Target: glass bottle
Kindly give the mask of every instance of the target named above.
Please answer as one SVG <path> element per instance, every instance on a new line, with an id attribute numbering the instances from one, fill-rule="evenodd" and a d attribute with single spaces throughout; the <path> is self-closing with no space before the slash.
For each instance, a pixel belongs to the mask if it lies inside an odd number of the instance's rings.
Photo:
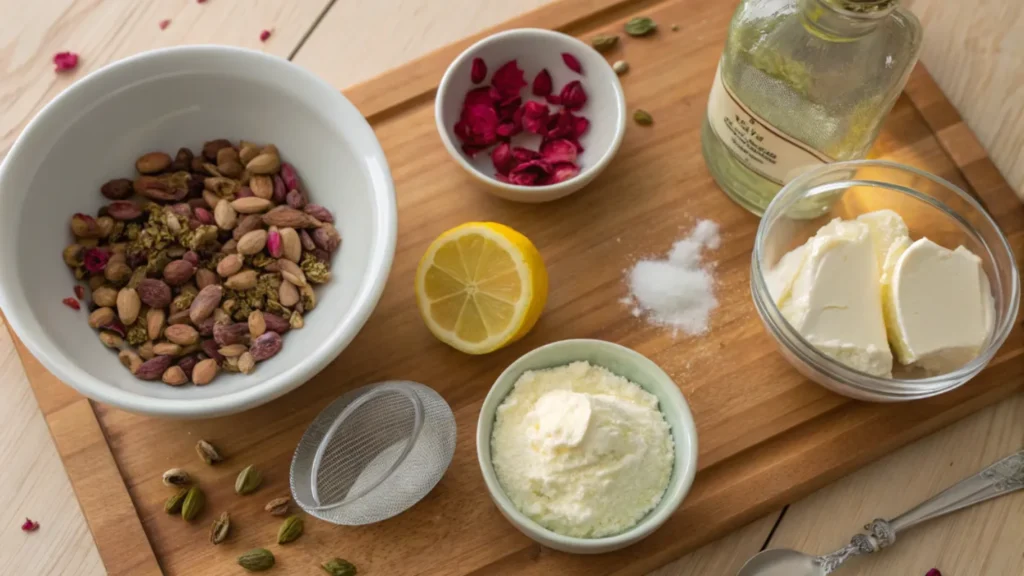
<path id="1" fill-rule="evenodd" d="M 898 6 L 898 0 L 743 0 L 734 14 L 709 99 L 708 109 L 702 128 L 702 149 L 706 164 L 719 186 L 734 200 L 759 216 L 784 183 L 807 170 L 827 162 L 864 158 L 876 137 L 883 121 L 902 90 L 917 59 L 922 39 L 921 27 L 915 16 Z"/>

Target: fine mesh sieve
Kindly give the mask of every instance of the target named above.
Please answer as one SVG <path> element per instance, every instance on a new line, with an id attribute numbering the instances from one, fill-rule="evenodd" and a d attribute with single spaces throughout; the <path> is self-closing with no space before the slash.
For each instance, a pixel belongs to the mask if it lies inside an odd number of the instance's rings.
<path id="1" fill-rule="evenodd" d="M 449 466 L 455 449 L 456 427 L 452 411 L 442 397 L 425 385 L 405 381 L 390 381 L 367 386 L 348 392 L 332 403 L 318 415 L 302 437 L 292 460 L 290 479 L 293 498 L 306 512 L 325 521 L 345 525 L 361 525 L 377 522 L 400 514 L 424 497 L 439 481 Z"/>

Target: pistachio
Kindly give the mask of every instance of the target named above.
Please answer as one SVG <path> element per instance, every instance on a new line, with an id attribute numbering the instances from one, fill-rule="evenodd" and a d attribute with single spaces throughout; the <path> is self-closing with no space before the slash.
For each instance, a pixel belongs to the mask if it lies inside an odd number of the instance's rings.
<path id="1" fill-rule="evenodd" d="M 239 198 L 231 202 L 231 206 L 236 212 L 244 214 L 252 214 L 265 212 L 271 208 L 272 204 L 270 200 L 265 199 L 254 196 Z"/>
<path id="2" fill-rule="evenodd" d="M 287 280 L 283 280 L 279 288 L 279 301 L 282 306 L 290 308 L 299 302 L 300 298 L 298 290 L 294 284 Z"/>
<path id="3" fill-rule="evenodd" d="M 127 349 L 122 349 L 118 354 L 119 361 L 133 374 L 137 374 L 140 367 L 142 366 L 143 362 L 142 358 L 134 351 Z"/>
<path id="4" fill-rule="evenodd" d="M 613 70 L 617 75 L 621 75 L 626 73 L 629 69 L 629 64 L 624 60 L 617 60 L 612 66 Z"/>
<path id="5" fill-rule="evenodd" d="M 298 264 L 286 259 L 280 259 L 277 261 L 281 274 L 284 279 L 298 287 L 304 286 L 306 283 L 306 279 L 305 274 Z"/>
<path id="6" fill-rule="evenodd" d="M 634 111 L 633 118 L 635 123 L 642 126 L 651 126 L 654 122 L 653 118 L 651 114 L 645 110 L 641 109 L 637 109 Z"/>
<path id="7" fill-rule="evenodd" d="M 306 228 L 313 228 L 319 226 L 319 221 L 312 216 L 300 210 L 287 206 L 278 206 L 263 215 L 263 223 L 269 226 L 272 225 L 282 228 L 289 227 L 297 229 Z"/>
<path id="8" fill-rule="evenodd" d="M 217 449 L 211 444 L 205 440 L 200 439 L 197 443 L 195 448 L 197 453 L 203 461 L 209 465 L 223 461 L 223 458 Z"/>
<path id="9" fill-rule="evenodd" d="M 243 145 L 240 149 L 238 155 L 239 159 L 242 164 L 247 164 L 259 155 L 259 150 L 257 147 L 249 145 Z"/>
<path id="10" fill-rule="evenodd" d="M 257 548 L 244 553 L 238 557 L 237 562 L 244 569 L 251 572 L 267 571 L 275 565 L 275 559 L 273 555 L 270 551 L 263 548 Z"/>
<path id="11" fill-rule="evenodd" d="M 212 284 L 203 288 L 195 297 L 191 303 L 189 310 L 189 316 L 194 325 L 198 325 L 210 316 L 220 303 L 223 292 L 222 286 L 216 284 Z"/>
<path id="12" fill-rule="evenodd" d="M 230 201 L 226 199 L 220 199 L 214 207 L 214 221 L 219 228 L 226 230 L 232 230 L 237 224 L 237 213 L 232 206 Z"/>
<path id="13" fill-rule="evenodd" d="M 186 384 L 188 381 L 188 377 L 180 366 L 170 366 L 163 374 L 161 379 L 166 384 L 173 386 L 180 386 Z"/>
<path id="14" fill-rule="evenodd" d="M 176 324 L 166 328 L 165 333 L 165 337 L 173 343 L 183 346 L 188 346 L 196 343 L 199 339 L 199 335 L 196 329 L 186 324 Z"/>
<path id="15" fill-rule="evenodd" d="M 270 176 L 264 175 L 256 175 L 251 177 L 249 184 L 249 186 L 255 196 L 261 198 L 268 200 L 271 200 L 273 193 L 273 180 Z"/>
<path id="16" fill-rule="evenodd" d="M 215 210 L 222 198 L 213 192 L 209 190 L 204 189 L 201 194 L 203 200 L 209 208 Z"/>
<path id="17" fill-rule="evenodd" d="M 225 287 L 234 290 L 241 291 L 250 289 L 256 286 L 258 278 L 255 270 L 244 270 L 231 276 L 224 282 Z"/>
<path id="18" fill-rule="evenodd" d="M 205 385 L 210 383 L 216 376 L 219 368 L 216 360 L 211 358 L 200 360 L 192 370 L 192 380 L 195 385 Z"/>
<path id="19" fill-rule="evenodd" d="M 247 495 L 256 491 L 262 483 L 262 474 L 251 465 L 243 469 L 237 476 L 235 484 L 235 492 L 240 495 Z"/>
<path id="20" fill-rule="evenodd" d="M 134 193 L 132 180 L 122 178 L 108 181 L 101 188 L 101 194 L 105 197 L 112 200 L 123 200 L 130 197 Z"/>
<path id="21" fill-rule="evenodd" d="M 236 248 L 239 254 L 248 256 L 257 254 L 262 251 L 266 247 L 268 236 L 267 230 L 258 229 L 250 232 L 242 236 L 238 241 Z"/>
<path id="22" fill-rule="evenodd" d="M 230 529 L 230 518 L 229 513 L 225 511 L 213 522 L 210 532 L 210 542 L 215 545 L 222 543 L 228 536 Z"/>
<path id="23" fill-rule="evenodd" d="M 262 175 L 277 173 L 280 169 L 281 165 L 280 157 L 274 153 L 263 152 L 251 160 L 246 165 L 246 169 L 253 174 Z"/>
<path id="24" fill-rule="evenodd" d="M 278 536 L 277 540 L 278 544 L 286 544 L 294 541 L 300 537 L 304 530 L 304 525 L 303 518 L 297 515 L 293 515 L 285 519 L 278 531 Z"/>
<path id="25" fill-rule="evenodd" d="M 209 286 L 217 284 L 219 280 L 216 273 L 213 271 L 205 268 L 201 268 L 196 271 L 195 276 L 197 285 L 200 290 Z"/>
<path id="26" fill-rule="evenodd" d="M 164 507 L 166 513 L 171 514 L 175 514 L 180 513 L 183 503 L 189 492 L 189 487 L 184 487 L 166 500 Z"/>
<path id="27" fill-rule="evenodd" d="M 282 255 L 287 259 L 295 263 L 299 263 L 301 258 L 302 248 L 301 240 L 298 234 L 294 228 L 287 227 L 278 229 L 281 238 L 282 248 Z"/>
<path id="28" fill-rule="evenodd" d="M 168 154 L 161 152 L 151 152 L 139 157 L 136 161 L 136 168 L 139 173 L 144 174 L 152 174 L 161 172 L 167 169 L 172 164 L 172 159 Z"/>
<path id="29" fill-rule="evenodd" d="M 108 332 L 104 331 L 99 333 L 99 338 L 103 344 L 109 348 L 115 349 L 120 348 L 123 343 L 123 339 L 118 335 L 112 332 Z"/>
<path id="30" fill-rule="evenodd" d="M 88 320 L 88 325 L 92 328 L 96 329 L 109 324 L 115 319 L 116 315 L 113 309 L 109 307 L 101 307 L 90 313 Z"/>
<path id="31" fill-rule="evenodd" d="M 156 356 L 153 350 L 153 341 L 147 341 L 140 345 L 138 349 L 138 354 L 142 359 L 147 361 L 152 359 Z M 162 371 L 159 373 L 162 374 Z"/>
<path id="32" fill-rule="evenodd" d="M 189 488 L 181 507 L 181 516 L 185 521 L 189 522 L 195 519 L 202 511 L 205 504 L 205 495 L 197 485 L 194 485 Z"/>
<path id="33" fill-rule="evenodd" d="M 219 354 L 225 357 L 238 357 L 248 350 L 247 346 L 243 344 L 229 344 L 218 349 Z"/>
<path id="34" fill-rule="evenodd" d="M 268 331 L 254 340 L 249 350 L 254 360 L 258 362 L 268 359 L 280 351 L 282 344 L 280 335 L 276 332 Z"/>
<path id="35" fill-rule="evenodd" d="M 159 342 L 154 344 L 153 349 L 154 353 L 159 356 L 169 356 L 171 357 L 180 355 L 182 350 L 181 346 L 177 344 L 169 342 Z"/>
<path id="36" fill-rule="evenodd" d="M 164 472 L 162 476 L 162 481 L 165 486 L 176 486 L 180 487 L 189 485 L 191 480 L 189 475 L 185 470 L 178 468 L 173 468 Z"/>
<path id="37" fill-rule="evenodd" d="M 619 36 L 615 34 L 601 34 L 593 37 L 591 40 L 591 45 L 599 52 L 605 52 L 610 50 L 618 44 Z"/>
<path id="38" fill-rule="evenodd" d="M 244 351 L 238 358 L 238 367 L 240 372 L 244 374 L 251 374 L 255 369 L 256 362 L 249 351 Z"/>
<path id="39" fill-rule="evenodd" d="M 638 37 L 649 35 L 656 30 L 657 25 L 650 17 L 635 17 L 626 22 L 624 28 L 626 33 L 631 36 Z"/>
<path id="40" fill-rule="evenodd" d="M 292 329 L 300 329 L 304 327 L 304 319 L 301 313 L 297 309 L 291 313 L 289 320 L 289 324 Z"/>
<path id="41" fill-rule="evenodd" d="M 272 515 L 282 517 L 286 515 L 289 507 L 290 499 L 287 497 L 280 497 L 271 500 L 265 505 L 264 509 Z"/>
<path id="42" fill-rule="evenodd" d="M 266 330 L 266 325 L 263 312 L 259 310 L 254 310 L 249 315 L 247 321 L 250 337 L 254 339 L 263 334 Z"/>

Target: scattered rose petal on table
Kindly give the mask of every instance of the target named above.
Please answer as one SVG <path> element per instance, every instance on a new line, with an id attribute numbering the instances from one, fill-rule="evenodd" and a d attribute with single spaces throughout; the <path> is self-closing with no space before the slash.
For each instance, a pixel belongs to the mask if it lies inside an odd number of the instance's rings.
<path id="1" fill-rule="evenodd" d="M 39 523 L 32 520 L 28 518 L 26 518 L 24 523 L 21 526 L 21 530 L 25 532 L 32 532 L 36 531 L 39 527 Z"/>
<path id="2" fill-rule="evenodd" d="M 259 38 L 261 42 L 266 42 L 267 40 L 271 35 L 271 30 L 267 29 L 265 29 L 260 33 Z"/>
<path id="3" fill-rule="evenodd" d="M 55 67 L 55 71 L 59 72 L 64 71 L 71 70 L 77 67 L 79 58 L 78 54 L 71 52 L 61 52 L 54 55 L 53 60 Z"/>
<path id="4" fill-rule="evenodd" d="M 159 29 L 164 30 L 170 25 L 171 21 L 170 19 L 164 19 L 159 22 Z"/>

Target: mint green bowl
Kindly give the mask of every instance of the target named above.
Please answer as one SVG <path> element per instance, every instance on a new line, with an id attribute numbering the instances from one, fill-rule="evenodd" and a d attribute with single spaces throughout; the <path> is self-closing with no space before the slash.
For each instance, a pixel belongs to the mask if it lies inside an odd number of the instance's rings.
<path id="1" fill-rule="evenodd" d="M 691 487 L 697 468 L 697 432 L 689 407 L 677 385 L 659 366 L 638 352 L 607 341 L 587 339 L 575 339 L 555 342 L 535 349 L 516 360 L 500 375 L 485 398 L 478 421 L 476 444 L 479 464 L 490 495 L 499 510 L 518 530 L 544 546 L 565 552 L 580 554 L 597 554 L 624 548 L 650 535 L 674 513 Z M 546 529 L 519 511 L 504 493 L 491 464 L 491 436 L 496 410 L 522 374 L 527 371 L 562 366 L 576 361 L 586 361 L 602 367 L 637 384 L 659 399 L 659 406 L 671 428 L 675 445 L 675 460 L 673 472 L 664 496 L 657 506 L 635 526 L 622 533 L 606 537 L 589 539 L 565 536 Z"/>

